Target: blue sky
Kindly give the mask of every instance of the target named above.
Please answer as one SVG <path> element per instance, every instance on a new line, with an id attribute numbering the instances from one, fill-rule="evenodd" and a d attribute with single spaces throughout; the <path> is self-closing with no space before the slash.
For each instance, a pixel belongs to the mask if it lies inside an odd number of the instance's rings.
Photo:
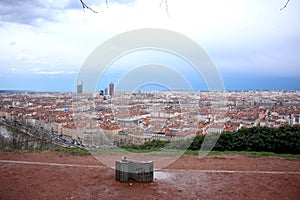
<path id="1" fill-rule="evenodd" d="M 79 0 L 5 0 L 0 2 L 0 33 L 1 37 L 0 48 L 0 89 L 14 89 L 44 91 L 74 91 L 78 74 L 84 62 L 94 49 L 110 38 L 121 33 L 135 29 L 144 28 L 160 28 L 175 31 L 188 37 L 202 47 L 214 63 L 223 80 L 225 89 L 234 90 L 260 89 L 279 90 L 300 89 L 300 24 L 299 17 L 300 1 L 291 0 L 286 9 L 280 10 L 286 0 L 188 0 L 184 1 L 176 0 L 168 1 L 169 15 L 165 10 L 165 4 L 160 5 L 161 0 L 117 0 L 109 1 L 109 8 L 106 8 L 105 1 L 97 0 L 87 0 L 85 2 L 100 13 L 95 14 L 87 10 L 83 12 Z M 117 82 L 131 69 L 154 63 L 166 66 L 176 71 L 191 83 L 194 89 L 206 89 L 205 84 L 201 77 L 191 72 L 191 66 L 175 56 L 160 52 L 148 52 L 129 55 L 114 62 L 100 81 L 98 89 L 106 87 L 110 81 Z"/>

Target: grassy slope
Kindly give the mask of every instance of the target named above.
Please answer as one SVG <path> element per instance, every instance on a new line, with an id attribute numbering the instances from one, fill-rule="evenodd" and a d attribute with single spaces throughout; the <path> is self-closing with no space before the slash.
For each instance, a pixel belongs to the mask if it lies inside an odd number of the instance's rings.
<path id="1" fill-rule="evenodd" d="M 264 152 L 244 151 L 212 151 L 207 155 L 212 155 L 233 154 L 243 155 L 256 156 L 277 156 L 287 158 L 300 159 L 300 154 L 278 154 L 270 152 Z M 122 152 L 126 151 L 136 153 L 150 153 L 154 155 L 160 156 L 159 152 L 168 153 L 165 151 L 159 151 L 160 149 L 159 148 L 155 148 L 150 150 L 141 150 L 126 148 L 127 149 L 116 148 L 113 148 L 109 149 L 99 149 L 93 152 L 99 153 L 118 152 Z M 84 148 L 63 148 L 62 147 L 51 151 L 56 152 L 65 153 L 67 154 L 77 156 L 86 156 L 91 155 L 90 151 Z M 198 151 L 186 150 L 183 154 L 190 155 L 199 155 L 199 149 Z M 25 149 L 23 150 L 32 151 L 41 151 L 44 149 Z M 167 152 L 172 153 L 172 150 Z M 21 149 L 15 149 L 18 151 Z M 9 151 L 13 151 L 15 150 L 11 150 Z"/>

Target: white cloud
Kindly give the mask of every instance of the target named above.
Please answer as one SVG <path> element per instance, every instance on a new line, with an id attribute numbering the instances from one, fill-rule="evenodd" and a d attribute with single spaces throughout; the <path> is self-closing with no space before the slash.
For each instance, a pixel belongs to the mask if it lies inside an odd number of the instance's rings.
<path id="1" fill-rule="evenodd" d="M 31 71 L 35 74 L 50 75 L 65 74 L 76 74 L 77 72 L 73 70 L 69 71 L 60 70 L 58 71 L 39 71 L 42 69 L 38 68 L 34 68 L 29 71 Z"/>
<path id="2" fill-rule="evenodd" d="M 41 68 L 32 68 L 28 71 L 34 72 L 38 72 L 41 71 Z"/>
<path id="3" fill-rule="evenodd" d="M 51 75 L 60 74 L 65 74 L 65 71 L 39 71 L 35 73 L 38 74 Z"/>
<path id="4" fill-rule="evenodd" d="M 77 72 L 72 70 L 67 73 L 69 74 L 76 74 Z"/>

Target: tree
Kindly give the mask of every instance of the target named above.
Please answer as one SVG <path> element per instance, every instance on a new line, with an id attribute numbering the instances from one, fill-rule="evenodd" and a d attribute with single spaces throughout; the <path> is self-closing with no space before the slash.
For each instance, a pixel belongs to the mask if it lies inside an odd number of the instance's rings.
<path id="1" fill-rule="evenodd" d="M 279 10 L 282 10 L 287 7 L 288 4 L 290 0 L 287 0 L 286 4 Z"/>
<path id="2" fill-rule="evenodd" d="M 94 10 L 89 6 L 82 0 L 80 0 L 80 2 L 82 6 L 83 10 L 88 9 L 93 12 L 95 13 L 99 13 L 98 12 Z M 161 0 L 160 3 L 160 8 L 164 3 L 165 10 L 168 15 L 169 15 L 168 6 L 168 0 Z M 286 8 L 289 3 L 290 0 L 287 0 L 285 4 L 280 10 L 282 10 Z M 105 0 L 106 6 L 108 9 L 108 0 Z"/>
<path id="3" fill-rule="evenodd" d="M 99 13 L 98 12 L 94 10 L 89 6 L 82 0 L 80 0 L 80 2 L 82 6 L 83 10 L 88 9 L 93 12 L 95 13 Z M 161 8 L 164 3 L 165 9 L 165 10 L 169 17 L 168 4 L 168 0 L 161 0 L 160 5 Z M 105 0 L 106 6 L 108 9 L 108 0 Z"/>

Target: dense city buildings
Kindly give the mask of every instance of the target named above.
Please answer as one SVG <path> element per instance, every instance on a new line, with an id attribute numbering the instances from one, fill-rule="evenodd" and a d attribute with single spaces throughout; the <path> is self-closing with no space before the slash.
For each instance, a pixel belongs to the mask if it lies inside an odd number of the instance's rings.
<path id="1" fill-rule="evenodd" d="M 226 131 L 237 131 L 242 128 L 247 128 L 256 126 L 277 127 L 285 125 L 300 125 L 300 91 L 237 91 L 214 92 L 164 91 L 114 92 L 113 83 L 109 90 L 110 95 L 106 95 L 100 92 L 87 92 L 82 94 L 66 93 L 1 93 L 0 98 L 0 116 L 3 121 L 12 125 L 21 127 L 26 130 L 33 129 L 47 134 L 54 138 L 76 144 L 93 147 L 129 144 L 140 144 L 150 140 L 179 140 L 193 137 L 197 134 L 207 134 Z"/>

